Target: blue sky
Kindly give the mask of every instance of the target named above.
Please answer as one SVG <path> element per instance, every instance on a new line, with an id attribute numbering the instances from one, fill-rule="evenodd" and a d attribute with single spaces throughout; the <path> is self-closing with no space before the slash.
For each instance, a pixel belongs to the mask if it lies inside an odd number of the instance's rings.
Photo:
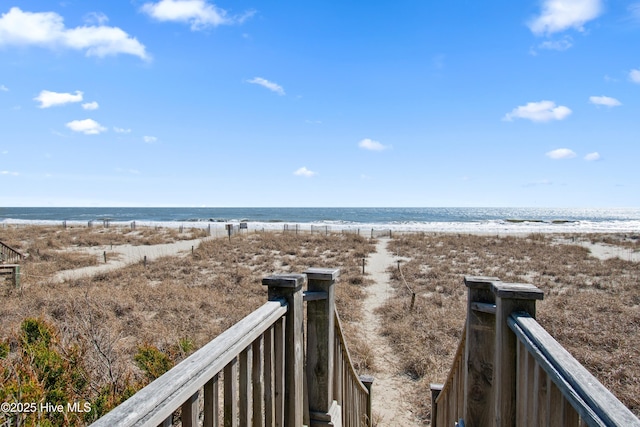
<path id="1" fill-rule="evenodd" d="M 110 0 L 8 1 L 0 9 L 0 206 L 523 206 L 546 207 L 640 207 L 640 2 L 591 0 L 390 2 L 300 1 Z"/>

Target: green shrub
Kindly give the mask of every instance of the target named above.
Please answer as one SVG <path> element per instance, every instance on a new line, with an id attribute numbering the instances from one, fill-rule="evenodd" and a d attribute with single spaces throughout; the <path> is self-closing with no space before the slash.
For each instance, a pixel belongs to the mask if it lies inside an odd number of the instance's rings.
<path id="1" fill-rule="evenodd" d="M 145 344 L 139 346 L 134 359 L 138 367 L 144 371 L 150 381 L 154 380 L 170 369 L 174 364 L 170 357 L 153 345 Z"/>

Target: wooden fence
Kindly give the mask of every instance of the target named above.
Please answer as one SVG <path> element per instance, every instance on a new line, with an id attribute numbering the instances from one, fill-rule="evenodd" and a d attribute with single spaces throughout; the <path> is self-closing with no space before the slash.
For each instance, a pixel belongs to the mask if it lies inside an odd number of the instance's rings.
<path id="1" fill-rule="evenodd" d="M 0 263 L 15 263 L 21 261 L 25 258 L 25 255 L 13 248 L 7 245 L 0 241 Z"/>
<path id="2" fill-rule="evenodd" d="M 371 426 L 370 378 L 364 384 L 355 374 L 335 310 L 334 285 L 339 273 L 338 269 L 309 269 L 305 273 L 271 276 L 263 279 L 262 284 L 268 287 L 268 302 L 94 423 L 93 426 L 170 426 L 179 421 L 183 427 L 202 425 L 206 427 L 219 426 L 319 426 L 324 425 Z M 303 341 L 303 301 L 306 301 L 306 347 Z M 309 290 L 303 291 L 306 282 Z"/>
<path id="3" fill-rule="evenodd" d="M 468 426 L 640 426 L 640 421 L 535 321 L 535 301 L 543 298 L 543 293 L 533 285 L 504 283 L 497 278 L 467 277 L 465 283 L 468 289 L 468 304 L 465 331 L 446 382 L 441 385 L 432 385 L 432 426 L 453 426 L 456 422 Z"/>

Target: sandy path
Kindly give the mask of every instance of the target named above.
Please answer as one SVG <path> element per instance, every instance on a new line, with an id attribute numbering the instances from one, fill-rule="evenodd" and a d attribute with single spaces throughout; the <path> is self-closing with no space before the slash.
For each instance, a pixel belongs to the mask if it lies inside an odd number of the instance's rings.
<path id="1" fill-rule="evenodd" d="M 164 256 L 172 256 L 177 254 L 190 252 L 193 248 L 197 248 L 202 239 L 197 239 L 193 240 L 184 240 L 166 244 L 133 246 L 132 245 L 102 246 L 83 249 L 83 251 L 91 254 L 95 254 L 101 264 L 96 266 L 92 266 L 69 270 L 60 271 L 56 276 L 56 280 L 61 281 L 86 277 L 114 270 L 136 262 L 141 262 L 146 255 L 148 261 Z M 106 252 L 107 263 L 104 263 L 104 253 Z"/>
<path id="2" fill-rule="evenodd" d="M 388 239 L 379 239 L 376 247 L 377 251 L 369 256 L 366 268 L 374 283 L 366 288 L 368 293 L 365 302 L 366 309 L 361 328 L 362 332 L 373 349 L 376 358 L 374 362 L 377 369 L 374 375 L 374 381 L 372 390 L 373 402 L 373 418 L 378 426 L 423 426 L 411 413 L 404 397 L 414 386 L 413 382 L 407 377 L 400 373 L 400 364 L 397 356 L 388 343 L 386 338 L 381 335 L 381 319 L 375 312 L 376 308 L 381 306 L 392 293 L 392 289 L 389 283 L 389 275 L 386 271 L 388 267 L 395 264 L 396 260 L 387 250 Z"/>

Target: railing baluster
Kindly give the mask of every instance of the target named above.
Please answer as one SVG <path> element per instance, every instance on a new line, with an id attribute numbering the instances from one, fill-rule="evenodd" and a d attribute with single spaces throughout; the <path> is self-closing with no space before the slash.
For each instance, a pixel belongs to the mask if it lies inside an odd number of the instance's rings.
<path id="1" fill-rule="evenodd" d="M 564 399 L 561 392 L 558 388 L 553 382 L 551 377 L 547 376 L 547 396 L 546 400 L 547 412 L 547 426 L 558 426 L 562 425 L 562 400 Z"/>
<path id="2" fill-rule="evenodd" d="M 264 383 L 263 366 L 262 361 L 264 357 L 264 347 L 263 349 L 264 336 L 260 336 L 252 345 L 253 360 L 252 365 L 252 378 L 253 414 L 253 427 L 264 427 L 265 424 L 263 415 L 264 409 Z"/>
<path id="3" fill-rule="evenodd" d="M 239 422 L 241 426 L 249 426 L 251 422 L 252 408 L 251 404 L 252 402 L 251 372 L 252 356 L 252 352 L 251 347 L 249 347 L 240 353 L 239 360 Z"/>
<path id="4" fill-rule="evenodd" d="M 219 398 L 218 377 L 217 373 L 213 378 L 206 383 L 204 387 L 204 420 L 203 427 L 218 427 L 219 425 L 218 413 L 219 407 Z"/>
<path id="5" fill-rule="evenodd" d="M 182 410 L 181 419 L 183 427 L 198 427 L 198 418 L 199 414 L 198 409 L 198 404 L 199 392 L 195 392 L 186 402 L 182 404 L 181 408 Z"/>
<path id="6" fill-rule="evenodd" d="M 274 374 L 274 327 L 272 327 L 264 333 L 264 380 L 265 412 L 265 422 L 266 426 L 275 426 L 275 401 L 274 397 L 275 391 L 273 378 Z"/>
<path id="7" fill-rule="evenodd" d="M 237 358 L 234 358 L 224 369 L 224 427 L 238 427 L 238 422 L 237 417 L 238 407 L 237 394 L 238 390 L 237 379 Z"/>
<path id="8" fill-rule="evenodd" d="M 538 363 L 535 363 L 534 382 L 534 390 L 535 396 L 533 413 L 534 412 L 534 426 L 542 425 L 545 421 L 547 417 L 546 414 L 547 409 L 546 405 L 547 385 L 547 377 L 546 373 Z"/>
<path id="9" fill-rule="evenodd" d="M 569 427 L 577 427 L 579 424 L 579 416 L 577 412 L 573 407 L 567 400 L 563 398 L 562 401 L 562 411 L 563 421 L 562 425 Z"/>
<path id="10" fill-rule="evenodd" d="M 276 421 L 275 426 L 284 426 L 284 413 L 285 373 L 285 353 L 284 349 L 285 331 L 285 320 L 283 317 L 276 325 L 274 329 L 274 352 L 275 358 L 274 370 L 275 412 L 274 412 Z"/>

